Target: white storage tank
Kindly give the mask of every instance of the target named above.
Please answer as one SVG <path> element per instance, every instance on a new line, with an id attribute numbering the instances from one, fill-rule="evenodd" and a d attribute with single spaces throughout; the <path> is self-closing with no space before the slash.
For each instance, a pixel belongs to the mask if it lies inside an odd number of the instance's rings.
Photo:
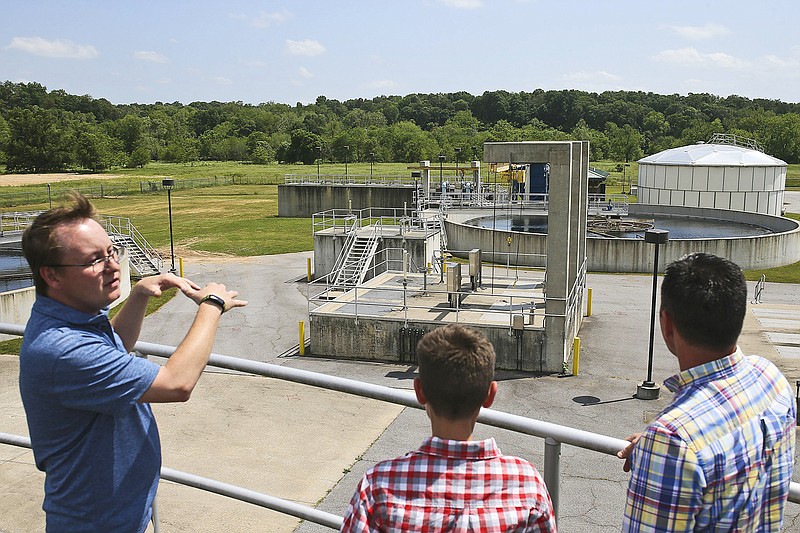
<path id="1" fill-rule="evenodd" d="M 787 166 L 785 162 L 764 153 L 754 141 L 727 134 L 715 134 L 709 142 L 666 150 L 639 160 L 637 199 L 639 203 L 721 209 L 726 209 L 782 216 Z"/>

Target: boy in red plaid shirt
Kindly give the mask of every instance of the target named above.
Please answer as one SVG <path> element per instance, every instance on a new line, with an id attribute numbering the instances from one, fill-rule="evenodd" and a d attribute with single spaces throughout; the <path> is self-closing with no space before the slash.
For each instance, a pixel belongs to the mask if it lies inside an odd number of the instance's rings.
<path id="1" fill-rule="evenodd" d="M 556 527 L 551 500 L 540 475 L 530 463 L 522 459 L 501 454 L 493 438 L 473 442 L 472 433 L 481 407 L 491 407 L 498 387 L 494 377 L 495 354 L 492 346 L 485 336 L 475 330 L 452 323 L 426 334 L 418 343 L 419 376 L 413 382 L 418 401 L 425 406 L 432 428 L 432 436 L 426 439 L 418 450 L 392 460 L 382 461 L 367 471 L 354 494 L 345 516 L 342 531 L 353 532 L 403 531 L 516 532 L 556 532 Z"/>

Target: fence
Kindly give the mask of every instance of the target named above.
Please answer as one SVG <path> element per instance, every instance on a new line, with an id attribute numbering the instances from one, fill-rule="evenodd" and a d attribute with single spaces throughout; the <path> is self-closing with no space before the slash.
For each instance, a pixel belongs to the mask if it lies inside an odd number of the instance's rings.
<path id="1" fill-rule="evenodd" d="M 160 178 L 149 180 L 132 181 L 124 183 L 113 182 L 83 187 L 54 186 L 50 184 L 39 186 L 29 186 L 24 189 L 0 194 L 0 207 L 12 207 L 21 205 L 42 204 L 51 205 L 63 201 L 71 191 L 77 191 L 89 198 L 106 198 L 159 193 L 163 192 L 162 182 Z M 217 176 L 203 178 L 176 179 L 174 183 L 174 190 L 185 190 L 227 185 L 275 185 L 279 183 L 279 178 L 273 177 Z"/>
<path id="2" fill-rule="evenodd" d="M 477 422 L 545 439 L 543 474 L 557 516 L 560 504 L 560 468 L 562 443 L 612 456 L 617 460 L 616 453 L 628 444 L 625 440 L 490 409 L 482 409 Z M 211 354 L 208 365 L 336 391 L 419 409 L 423 409 L 413 393 L 392 388 L 314 372 L 216 354 Z M 342 517 L 322 512 L 313 508 L 271 496 L 257 493 L 246 489 L 182 473 L 162 467 L 162 473 L 166 479 L 219 494 L 303 519 L 335 529 L 342 523 Z M 169 357 L 176 347 L 143 342 L 138 342 L 134 348 L 142 354 Z M 25 437 L 0 433 L 0 443 L 23 447 L 30 447 L 30 441 Z M 0 323 L 0 333 L 22 335 L 25 327 L 11 324 Z M 790 487 L 789 502 L 800 503 L 800 483 L 793 482 Z"/>

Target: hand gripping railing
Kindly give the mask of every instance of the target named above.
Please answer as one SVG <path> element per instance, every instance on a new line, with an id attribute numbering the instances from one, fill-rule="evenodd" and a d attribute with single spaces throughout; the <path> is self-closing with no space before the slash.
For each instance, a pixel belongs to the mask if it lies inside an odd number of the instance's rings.
<path id="1" fill-rule="evenodd" d="M 483 408 L 477 421 L 485 424 L 545 439 L 543 476 L 552 500 L 555 512 L 558 517 L 560 483 L 560 466 L 561 444 L 567 444 L 613 456 L 628 444 L 626 440 L 512 414 Z M 217 354 L 211 354 L 208 365 L 274 378 L 379 400 L 424 410 L 410 391 L 401 391 L 387 387 L 319 373 Z M 197 483 L 186 481 L 188 485 L 206 489 L 205 484 L 212 486 L 219 484 L 220 489 L 212 491 L 334 528 L 338 528 L 342 518 L 327 513 L 316 515 L 321 511 L 264 495 L 251 499 L 239 496 L 256 493 L 210 480 L 188 475 Z M 144 342 L 137 342 L 134 349 L 143 354 L 169 357 L 176 347 Z M 0 333 L 22 335 L 25 327 L 12 324 L 0 323 Z M 800 504 L 800 483 L 791 482 L 788 501 Z M 0 441 L 11 444 L 9 435 L 0 433 Z M 304 516 L 299 515 L 296 506 L 303 508 Z M 224 493 L 221 487 L 227 487 L 230 491 Z M 17 439 L 26 440 L 22 437 L 10 436 Z M 278 506 L 282 502 L 292 505 Z"/>

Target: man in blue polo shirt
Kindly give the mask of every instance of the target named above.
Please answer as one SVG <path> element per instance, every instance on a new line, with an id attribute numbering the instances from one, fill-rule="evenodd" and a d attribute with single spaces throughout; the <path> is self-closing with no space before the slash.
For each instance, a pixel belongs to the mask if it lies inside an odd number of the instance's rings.
<path id="1" fill-rule="evenodd" d="M 84 196 L 74 195 L 71 206 L 52 209 L 39 215 L 23 236 L 22 247 L 33 274 L 37 294 L 20 353 L 20 387 L 36 464 L 46 474 L 44 507 L 47 517 L 47 531 L 70 532 L 142 532 L 147 528 L 158 484 L 161 462 L 160 439 L 149 403 L 187 401 L 209 358 L 222 312 L 247 304 L 221 284 L 211 283 L 202 289 L 189 280 L 168 274 L 145 278 L 136 284 L 117 316 L 109 322 L 108 306 L 120 296 L 120 251 L 97 221 L 93 206 Z M 198 312 L 188 334 L 164 366 L 130 355 L 141 329 L 148 299 L 174 286 L 198 304 Z"/>

